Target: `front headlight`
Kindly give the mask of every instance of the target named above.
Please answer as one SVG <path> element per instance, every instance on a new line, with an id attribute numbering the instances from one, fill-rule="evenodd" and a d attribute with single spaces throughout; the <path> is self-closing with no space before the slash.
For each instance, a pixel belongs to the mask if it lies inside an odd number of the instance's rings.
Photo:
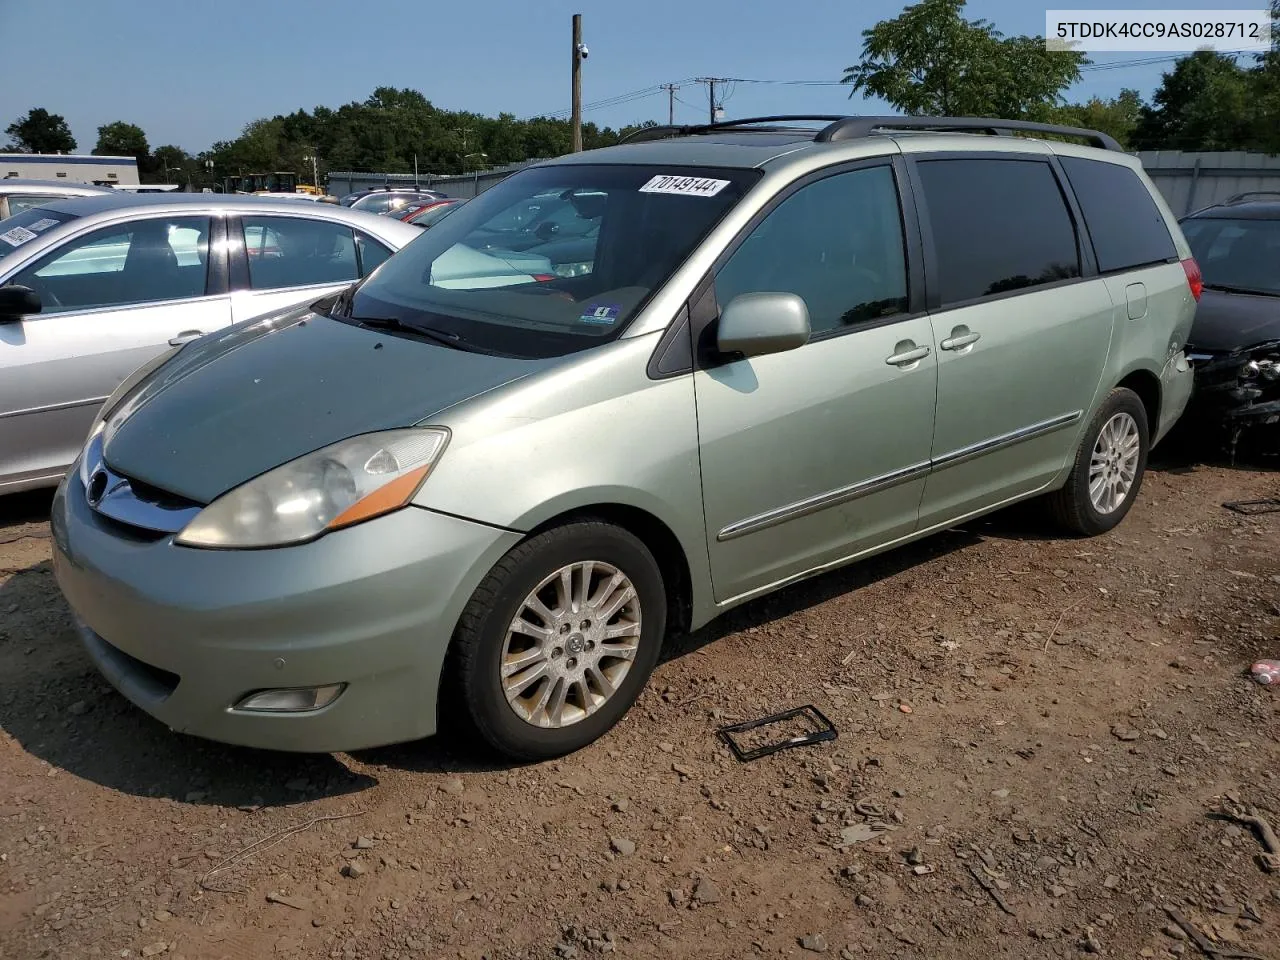
<path id="1" fill-rule="evenodd" d="M 174 540 L 180 545 L 215 548 L 246 548 L 279 546 L 311 540 L 322 534 L 394 511 L 408 504 L 444 450 L 450 433 L 443 427 L 387 431 L 350 438 L 298 458 L 233 489 L 204 508 Z"/>
<path id="2" fill-rule="evenodd" d="M 89 487 L 89 480 L 91 472 L 98 464 L 100 457 L 90 455 L 95 443 L 101 435 L 105 427 L 105 420 L 98 419 L 95 423 L 82 448 L 79 458 L 79 478 L 86 491 Z"/>
<path id="3" fill-rule="evenodd" d="M 587 275 L 591 273 L 593 268 L 593 261 L 583 261 L 572 263 L 563 263 L 555 265 L 553 268 L 555 275 L 562 278 L 570 278 Z"/>

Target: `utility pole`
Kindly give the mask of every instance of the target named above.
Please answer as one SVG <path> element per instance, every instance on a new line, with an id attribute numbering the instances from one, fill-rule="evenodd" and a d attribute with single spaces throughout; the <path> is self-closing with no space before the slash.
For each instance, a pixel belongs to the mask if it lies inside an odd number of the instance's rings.
<path id="1" fill-rule="evenodd" d="M 581 152 L 583 148 L 582 141 L 581 115 L 582 109 L 581 64 L 587 52 L 582 42 L 582 14 L 574 14 L 572 18 L 572 92 L 571 108 L 572 152 Z"/>
<path id="2" fill-rule="evenodd" d="M 667 90 L 669 97 L 669 125 L 674 126 L 674 113 L 675 91 L 680 88 L 677 84 L 671 83 L 661 85 Z"/>
<path id="3" fill-rule="evenodd" d="M 716 84 L 725 82 L 724 78 L 705 77 L 703 78 L 697 78 L 696 82 L 708 85 L 709 107 L 709 121 L 712 125 L 717 122 L 717 112 L 719 108 L 715 96 Z"/>

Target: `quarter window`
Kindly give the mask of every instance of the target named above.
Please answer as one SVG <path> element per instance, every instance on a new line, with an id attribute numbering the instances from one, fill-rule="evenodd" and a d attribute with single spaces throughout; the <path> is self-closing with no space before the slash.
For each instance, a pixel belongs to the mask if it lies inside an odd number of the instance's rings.
<path id="1" fill-rule="evenodd" d="M 1176 258 L 1177 252 L 1164 218 L 1144 183 L 1133 170 L 1118 164 L 1073 157 L 1062 157 L 1061 162 L 1079 204 L 1090 235 L 1101 272 L 1123 270 Z"/>
<path id="2" fill-rule="evenodd" d="M 41 297 L 42 313 L 203 297 L 207 287 L 209 219 L 184 217 L 148 219 L 118 226 L 107 227 L 69 241 L 37 263 L 13 277 L 12 282 L 33 288 Z"/>
<path id="3" fill-rule="evenodd" d="M 359 276 L 353 232 L 349 227 L 319 220 L 288 217 L 245 217 L 242 222 L 252 290 L 259 290 L 338 283 L 356 280 Z"/>
<path id="4" fill-rule="evenodd" d="M 891 167 L 880 166 L 833 175 L 804 186 L 785 199 L 752 231 L 716 276 L 716 297 L 722 307 L 741 294 L 757 292 L 795 293 L 806 302 L 814 335 L 899 314 L 907 311 L 908 293 L 903 230 L 898 196 Z"/>
<path id="5" fill-rule="evenodd" d="M 378 242 L 357 232 L 356 241 L 359 252 L 360 260 L 361 276 L 367 276 L 383 262 L 391 256 L 393 252 Z"/>
<path id="6" fill-rule="evenodd" d="M 943 305 L 952 305 L 984 297 L 1078 277 L 1081 271 L 1077 239 L 1066 203 L 1049 163 L 1039 161 L 982 159 L 926 160 L 918 164 L 937 263 L 936 283 Z"/>

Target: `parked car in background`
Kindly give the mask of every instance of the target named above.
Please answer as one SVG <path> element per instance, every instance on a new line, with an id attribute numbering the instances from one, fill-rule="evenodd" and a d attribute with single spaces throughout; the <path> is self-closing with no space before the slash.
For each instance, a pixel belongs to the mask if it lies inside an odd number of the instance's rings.
<path id="1" fill-rule="evenodd" d="M 400 217 L 403 221 L 425 229 L 434 225 L 458 207 L 467 201 L 463 199 L 449 198 L 425 203 L 411 212 Z"/>
<path id="2" fill-rule="evenodd" d="M 100 404 L 132 371 L 163 352 L 199 336 L 268 311 L 315 299 L 358 280 L 421 232 L 398 221 L 325 204 L 302 204 L 293 200 L 207 194 L 124 195 L 110 191 L 92 197 L 48 202 L 0 223 L 0 493 L 56 483 L 71 462 Z"/>
<path id="3" fill-rule="evenodd" d="M 1280 425 L 1280 193 L 1244 193 L 1190 215 L 1180 224 L 1202 270 L 1204 289 L 1187 347 L 1195 368 L 1196 388 L 1186 427 L 1233 451 L 1247 429 Z"/>
<path id="4" fill-rule="evenodd" d="M 377 187 L 346 195 L 339 200 L 340 205 L 377 214 L 392 214 L 407 204 L 414 201 L 443 199 L 445 195 L 436 191 L 397 187 Z"/>
<path id="5" fill-rule="evenodd" d="M 125 696 L 176 730 L 254 747 L 314 751 L 351 749 L 430 735 L 447 710 L 509 756 L 545 759 L 584 746 L 616 724 L 640 694 L 669 632 L 695 628 L 748 599 L 1025 499 L 1043 496 L 1065 529 L 1090 536 L 1116 527 L 1137 499 L 1149 450 L 1182 413 L 1193 379 L 1183 352 L 1200 280 L 1176 221 L 1137 163 L 1104 134 L 1015 121 L 858 116 L 813 129 L 800 118 L 642 131 L 642 140 L 524 168 L 461 207 L 347 291 L 189 346 L 109 399 L 52 506 L 54 569 L 90 657 Z M 594 247 L 572 274 L 490 284 L 494 261 L 539 255 L 497 246 L 495 238 L 525 239 L 549 207 L 563 228 Z M 950 129 L 1083 136 L 1106 150 L 1047 140 L 944 131 Z"/>
<path id="6" fill-rule="evenodd" d="M 0 179 L 0 221 L 49 201 L 82 196 L 96 196 L 112 192 L 114 188 L 68 182 L 17 178 Z"/>

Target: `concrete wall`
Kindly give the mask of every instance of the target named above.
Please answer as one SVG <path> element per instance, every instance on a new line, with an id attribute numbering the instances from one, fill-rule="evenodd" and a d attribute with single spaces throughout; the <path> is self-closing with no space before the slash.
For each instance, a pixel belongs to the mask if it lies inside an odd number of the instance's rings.
<path id="1" fill-rule="evenodd" d="M 1256 191 L 1280 191 L 1280 157 L 1257 153 L 1233 152 L 1142 151 L 1137 154 L 1147 172 L 1177 215 L 1181 216 L 1241 193 Z"/>
<path id="2" fill-rule="evenodd" d="M 78 183 L 106 182 L 137 185 L 139 181 L 136 159 L 132 157 L 0 153 L 0 178 L 13 177 L 48 180 L 62 180 Z"/>

